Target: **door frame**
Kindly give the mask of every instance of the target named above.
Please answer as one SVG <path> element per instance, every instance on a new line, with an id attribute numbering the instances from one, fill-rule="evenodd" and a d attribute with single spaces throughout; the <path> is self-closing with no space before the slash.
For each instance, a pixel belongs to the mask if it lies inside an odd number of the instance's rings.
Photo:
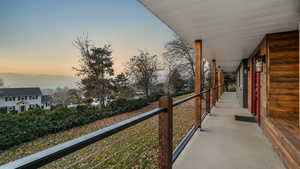
<path id="1" fill-rule="evenodd" d="M 260 103 L 261 101 L 261 94 L 260 90 L 261 86 L 261 77 L 260 72 L 256 72 L 256 66 L 255 57 L 252 58 L 252 62 L 251 83 L 251 114 L 256 117 L 256 119 L 259 125 L 260 125 L 261 117 Z"/>

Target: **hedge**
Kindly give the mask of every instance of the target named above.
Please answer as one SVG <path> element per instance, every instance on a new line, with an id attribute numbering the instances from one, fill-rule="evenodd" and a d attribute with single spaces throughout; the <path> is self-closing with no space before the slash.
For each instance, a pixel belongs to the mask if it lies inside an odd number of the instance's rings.
<path id="1" fill-rule="evenodd" d="M 15 145 L 28 141 L 30 141 L 48 134 L 55 133 L 69 129 L 73 127 L 82 125 L 98 120 L 116 115 L 122 113 L 135 110 L 143 107 L 147 105 L 147 101 L 145 99 L 131 100 L 122 99 L 112 102 L 105 110 L 107 111 L 100 111 L 97 107 L 79 106 L 75 108 L 58 107 L 51 111 L 47 111 L 40 109 L 34 109 L 30 110 L 25 113 L 15 114 L 0 114 L 0 150 L 4 150 Z"/>
<path id="2" fill-rule="evenodd" d="M 234 85 L 230 85 L 227 87 L 227 91 L 230 92 L 236 92 L 236 87 Z"/>
<path id="3" fill-rule="evenodd" d="M 73 108 L 62 107 L 58 107 L 50 111 L 39 109 L 33 109 L 28 111 L 24 113 L 14 114 L 0 114 L 0 150 L 4 150 L 16 145 L 39 138 L 40 137 L 53 133 L 55 133 L 92 122 L 98 120 L 109 117 L 126 112 L 128 112 L 139 109 L 149 104 L 147 102 L 152 102 L 158 100 L 161 95 L 159 94 L 154 94 L 147 99 L 143 98 L 135 100 L 121 98 L 109 103 L 106 107 L 101 110 L 96 107 L 90 107 L 85 105 L 81 105 Z M 170 95 L 174 97 L 188 93 L 186 92 L 178 92 Z"/>

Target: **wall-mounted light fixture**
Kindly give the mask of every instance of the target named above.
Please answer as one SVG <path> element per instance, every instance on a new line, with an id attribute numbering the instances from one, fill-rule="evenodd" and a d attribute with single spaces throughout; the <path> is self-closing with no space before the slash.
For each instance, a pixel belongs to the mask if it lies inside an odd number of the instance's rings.
<path id="1" fill-rule="evenodd" d="M 243 67 L 243 71 L 244 75 L 248 75 L 247 74 L 249 70 L 248 63 L 248 59 L 243 59 L 242 61 Z"/>
<path id="2" fill-rule="evenodd" d="M 265 55 L 261 55 L 263 56 L 255 56 L 255 71 L 258 72 L 263 72 L 263 64 L 265 61 Z"/>
<path id="3" fill-rule="evenodd" d="M 244 74 L 246 75 L 247 74 L 249 70 L 248 71 L 248 67 L 244 68 Z"/>

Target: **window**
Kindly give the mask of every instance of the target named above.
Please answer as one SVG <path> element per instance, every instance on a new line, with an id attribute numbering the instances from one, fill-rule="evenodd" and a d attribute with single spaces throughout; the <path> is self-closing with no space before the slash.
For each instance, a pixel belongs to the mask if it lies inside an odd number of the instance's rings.
<path id="1" fill-rule="evenodd" d="M 15 99 L 17 98 L 13 97 L 13 101 L 15 101 Z"/>
<path id="2" fill-rule="evenodd" d="M 27 100 L 27 96 L 25 96 L 25 100 Z"/>
<path id="3" fill-rule="evenodd" d="M 20 95 L 18 98 L 19 102 L 21 99 Z"/>
<path id="4" fill-rule="evenodd" d="M 7 102 L 8 101 L 8 97 L 5 97 L 5 101 Z"/>
<path id="5" fill-rule="evenodd" d="M 29 100 L 32 100 L 32 96 L 29 96 Z"/>

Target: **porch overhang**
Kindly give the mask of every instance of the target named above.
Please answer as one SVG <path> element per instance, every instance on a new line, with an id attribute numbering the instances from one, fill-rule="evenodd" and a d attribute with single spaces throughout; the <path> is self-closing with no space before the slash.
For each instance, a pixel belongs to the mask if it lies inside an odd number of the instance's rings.
<path id="1" fill-rule="evenodd" d="M 267 33 L 283 32 L 298 29 L 298 24 L 300 21 L 300 0 L 138 0 L 164 23 L 168 25 L 171 29 L 187 42 L 192 47 L 195 40 L 203 40 L 203 56 L 210 60 L 215 58 L 224 71 L 229 72 L 235 71 L 242 59 L 250 56 L 258 44 Z"/>

